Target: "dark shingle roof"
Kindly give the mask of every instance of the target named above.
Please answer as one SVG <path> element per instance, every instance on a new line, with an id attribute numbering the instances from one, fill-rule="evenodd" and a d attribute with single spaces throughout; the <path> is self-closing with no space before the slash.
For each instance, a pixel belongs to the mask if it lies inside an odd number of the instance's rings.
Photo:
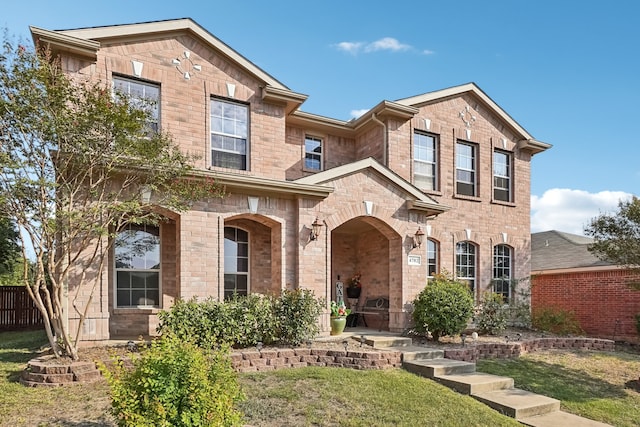
<path id="1" fill-rule="evenodd" d="M 553 230 L 544 232 L 532 233 L 531 238 L 531 247 L 532 271 L 590 267 L 613 265 L 611 263 L 600 260 L 588 251 L 588 246 L 593 240 L 588 237 Z"/>

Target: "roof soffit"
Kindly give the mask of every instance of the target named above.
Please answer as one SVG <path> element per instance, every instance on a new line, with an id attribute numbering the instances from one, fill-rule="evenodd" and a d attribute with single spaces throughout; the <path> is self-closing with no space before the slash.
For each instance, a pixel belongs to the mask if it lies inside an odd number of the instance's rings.
<path id="1" fill-rule="evenodd" d="M 450 210 L 450 207 L 442 205 L 390 170 L 382 165 L 372 158 L 368 158 L 340 166 L 321 172 L 301 178 L 293 182 L 300 184 L 305 184 L 326 185 L 333 181 L 342 177 L 356 173 L 368 168 L 373 170 L 390 182 L 401 189 L 408 195 L 409 209 L 421 211 L 431 215 L 437 215 Z"/>

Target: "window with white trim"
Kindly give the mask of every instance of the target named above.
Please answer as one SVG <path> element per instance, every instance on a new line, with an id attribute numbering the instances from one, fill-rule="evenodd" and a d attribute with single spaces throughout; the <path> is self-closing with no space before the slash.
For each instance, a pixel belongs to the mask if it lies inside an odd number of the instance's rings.
<path id="1" fill-rule="evenodd" d="M 461 281 L 467 283 L 475 298 L 476 267 L 476 246 L 472 243 L 468 241 L 464 241 L 456 243 L 456 278 Z"/>
<path id="2" fill-rule="evenodd" d="M 160 307 L 160 233 L 158 227 L 147 225 L 136 225 L 130 224 L 116 234 L 114 245 L 115 274 L 116 278 L 116 307 L 138 307 L 143 306 Z"/>
<path id="3" fill-rule="evenodd" d="M 224 227 L 224 295 L 225 299 L 231 298 L 234 294 L 246 296 L 249 291 L 248 281 L 249 271 L 249 249 L 248 232 L 244 230 L 234 227 Z"/>
<path id="4" fill-rule="evenodd" d="M 158 132 L 159 128 L 159 123 L 160 87 L 159 85 L 117 76 L 113 76 L 113 88 L 114 92 L 122 94 L 128 97 L 129 101 L 134 107 L 148 112 L 148 122 L 147 124 L 151 132 Z"/>
<path id="5" fill-rule="evenodd" d="M 438 141 L 436 136 L 415 130 L 414 135 L 413 155 L 414 165 L 414 185 L 422 190 L 431 191 L 437 190 L 437 147 Z"/>
<path id="6" fill-rule="evenodd" d="M 432 279 L 434 275 L 438 273 L 438 242 L 432 239 L 427 239 L 427 277 Z"/>
<path id="7" fill-rule="evenodd" d="M 510 297 L 510 286 L 512 274 L 511 268 L 512 264 L 512 251 L 510 247 L 506 245 L 494 245 L 493 262 L 493 292 L 502 295 L 504 303 L 508 302 Z"/>
<path id="8" fill-rule="evenodd" d="M 467 196 L 478 196 L 477 189 L 477 145 L 468 143 L 458 142 L 456 144 L 456 194 Z"/>
<path id="9" fill-rule="evenodd" d="M 306 170 L 319 171 L 323 170 L 323 140 L 317 137 L 306 135 L 305 138 L 305 152 L 304 167 Z"/>
<path id="10" fill-rule="evenodd" d="M 240 170 L 248 170 L 248 105 L 225 101 L 218 99 L 211 99 L 211 165 L 214 166 Z"/>
<path id="11" fill-rule="evenodd" d="M 512 202 L 511 179 L 511 155 L 506 152 L 495 150 L 493 156 L 493 178 L 494 200 L 508 202 Z"/>

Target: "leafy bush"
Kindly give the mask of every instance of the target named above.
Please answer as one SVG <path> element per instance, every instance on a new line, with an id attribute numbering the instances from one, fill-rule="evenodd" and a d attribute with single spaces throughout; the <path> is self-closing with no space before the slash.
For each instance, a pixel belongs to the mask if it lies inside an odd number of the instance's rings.
<path id="1" fill-rule="evenodd" d="M 414 302 L 414 310 L 412 314 L 417 332 L 429 332 L 436 342 L 442 335 L 453 335 L 461 333 L 466 327 L 473 314 L 474 302 L 470 290 L 466 284 L 456 281 L 445 273 L 437 275 L 433 279 L 418 296 Z"/>
<path id="2" fill-rule="evenodd" d="M 317 336 L 319 332 L 318 318 L 324 305 L 322 300 L 315 298 L 314 294 L 309 290 L 302 290 L 284 290 L 275 305 L 279 326 L 278 341 L 285 344 L 298 345 Z"/>
<path id="3" fill-rule="evenodd" d="M 158 329 L 160 333 L 170 332 L 182 339 L 189 340 L 204 348 L 213 348 L 221 343 L 236 347 L 248 347 L 258 343 L 269 344 L 280 342 L 295 345 L 319 335 L 319 328 L 317 318 L 323 307 L 322 302 L 314 297 L 312 291 L 300 290 L 289 291 L 285 290 L 279 297 L 261 295 L 235 296 L 224 302 L 209 299 L 203 302 L 191 301 L 178 301 L 170 310 L 159 312 L 160 325 Z"/>
<path id="4" fill-rule="evenodd" d="M 502 333 L 506 327 L 509 313 L 508 308 L 505 304 L 502 295 L 492 292 L 488 292 L 484 294 L 476 316 L 476 323 L 477 323 L 481 333 L 487 333 L 492 335 L 496 335 Z"/>
<path id="5" fill-rule="evenodd" d="M 133 369 L 126 369 L 122 361 L 117 359 L 112 372 L 102 364 L 101 369 L 111 387 L 112 411 L 119 426 L 191 426 L 232 426 L 241 425 L 241 415 L 234 407 L 235 403 L 243 398 L 236 375 L 232 368 L 227 350 L 208 352 L 187 341 L 181 340 L 171 334 L 152 342 L 151 346 L 133 359 Z"/>
<path id="6" fill-rule="evenodd" d="M 584 333 L 573 311 L 569 311 L 558 307 L 543 307 L 534 310 L 532 317 L 532 326 L 536 329 L 553 333 L 559 335 L 581 335 Z"/>

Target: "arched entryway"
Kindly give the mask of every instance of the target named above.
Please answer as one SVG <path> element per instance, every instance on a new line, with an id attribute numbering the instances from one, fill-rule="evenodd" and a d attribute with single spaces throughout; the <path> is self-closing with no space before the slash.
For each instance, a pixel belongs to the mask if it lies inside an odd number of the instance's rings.
<path id="1" fill-rule="evenodd" d="M 282 247 L 281 224 L 269 218 L 258 215 L 240 215 L 225 219 L 224 224 L 223 266 L 224 274 L 224 296 L 228 297 L 235 291 L 241 295 L 256 293 L 266 294 L 271 293 L 279 293 L 282 288 Z"/>
<path id="2" fill-rule="evenodd" d="M 331 237 L 331 268 L 334 285 L 331 292 L 332 301 L 336 299 L 336 283 L 338 279 L 344 283 L 346 300 L 346 289 L 353 278 L 356 274 L 360 275 L 362 289 L 358 302 L 361 306 L 367 298 L 380 297 L 388 298 L 390 302 L 390 310 L 398 309 L 400 304 L 402 291 L 402 241 L 400 235 L 384 222 L 374 217 L 366 216 L 360 216 L 350 220 L 333 229 Z M 389 321 L 383 320 L 383 316 L 372 316 L 366 319 L 367 326 L 376 328 L 389 329 Z"/>

